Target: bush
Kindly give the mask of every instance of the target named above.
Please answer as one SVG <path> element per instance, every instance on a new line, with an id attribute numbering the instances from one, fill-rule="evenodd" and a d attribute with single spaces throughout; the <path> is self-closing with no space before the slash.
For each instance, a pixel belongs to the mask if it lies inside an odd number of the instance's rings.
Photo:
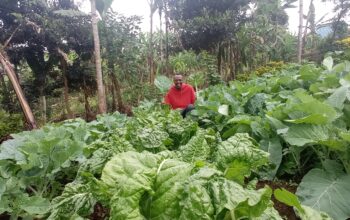
<path id="1" fill-rule="evenodd" d="M 16 133 L 22 130 L 23 130 L 23 124 L 22 115 L 20 114 L 10 114 L 3 110 L 0 110 L 0 138 L 12 133 Z"/>

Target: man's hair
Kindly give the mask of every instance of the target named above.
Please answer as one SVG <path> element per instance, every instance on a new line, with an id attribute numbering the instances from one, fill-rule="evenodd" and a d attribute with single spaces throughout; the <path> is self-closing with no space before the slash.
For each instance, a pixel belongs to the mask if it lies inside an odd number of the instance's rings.
<path id="1" fill-rule="evenodd" d="M 182 77 L 183 79 L 183 75 L 181 74 L 174 74 L 173 79 L 174 79 L 178 76 Z"/>

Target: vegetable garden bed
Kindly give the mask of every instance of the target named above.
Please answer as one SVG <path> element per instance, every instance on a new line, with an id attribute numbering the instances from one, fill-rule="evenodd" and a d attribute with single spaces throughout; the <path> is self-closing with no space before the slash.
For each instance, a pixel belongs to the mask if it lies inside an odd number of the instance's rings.
<path id="1" fill-rule="evenodd" d="M 347 199 L 350 194 L 350 166 L 349 132 L 350 112 L 349 92 L 350 86 L 349 63 L 345 62 L 334 66 L 328 58 L 322 68 L 312 65 L 299 66 L 295 65 L 286 66 L 281 72 L 267 74 L 246 82 L 232 82 L 228 85 L 216 85 L 200 92 L 195 110 L 184 120 L 178 112 L 151 102 L 145 102 L 133 110 L 133 118 L 118 113 L 100 116 L 94 121 L 88 123 L 79 119 L 53 124 L 31 132 L 24 132 L 11 135 L 14 139 L 3 142 L 0 146 L 0 213 L 8 213 L 12 218 L 61 219 L 227 219 L 280 219 L 285 215 L 292 219 L 298 216 L 302 219 L 347 219 L 350 215 L 350 204 Z M 302 176 L 298 188 L 276 181 L 280 179 L 288 182 L 294 176 Z M 295 208 L 286 209 L 280 202 Z"/>

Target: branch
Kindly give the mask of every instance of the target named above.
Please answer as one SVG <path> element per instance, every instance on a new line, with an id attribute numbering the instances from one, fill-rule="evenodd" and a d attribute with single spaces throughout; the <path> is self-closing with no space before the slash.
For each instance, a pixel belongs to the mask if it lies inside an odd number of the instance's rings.
<path id="1" fill-rule="evenodd" d="M 63 57 L 67 64 L 68 62 L 69 64 L 69 59 L 67 54 L 62 50 L 59 48 L 57 48 L 58 53 Z"/>
<path id="2" fill-rule="evenodd" d="M 39 33 L 41 32 L 41 27 L 35 23 L 31 21 L 27 18 L 25 20 L 27 25 L 33 26 L 36 30 L 38 34 Z"/>
<path id="3" fill-rule="evenodd" d="M 15 34 L 18 30 L 20 28 L 21 24 L 14 30 L 14 31 L 11 35 L 5 42 L 2 49 L 5 50 L 6 48 L 9 44 Z M 40 33 L 41 31 L 41 30 L 40 26 L 31 21 L 27 18 L 25 18 L 26 24 L 32 26 L 36 29 L 37 33 Z"/>
<path id="4" fill-rule="evenodd" d="M 19 25 L 14 31 L 11 35 L 6 41 L 3 46 L 3 49 L 4 51 L 12 39 L 15 34 L 18 30 L 21 25 Z"/>

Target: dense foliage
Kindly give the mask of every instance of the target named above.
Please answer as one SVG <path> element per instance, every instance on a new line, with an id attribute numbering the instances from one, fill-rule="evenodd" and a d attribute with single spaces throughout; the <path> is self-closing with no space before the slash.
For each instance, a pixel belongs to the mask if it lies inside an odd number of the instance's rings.
<path id="1" fill-rule="evenodd" d="M 343 195 L 349 193 L 349 161 L 347 113 L 348 100 L 346 94 L 348 88 L 348 61 L 332 66 L 332 57 L 324 60 L 324 69 L 308 64 L 301 66 L 287 65 L 280 71 L 243 82 L 231 82 L 229 86 L 217 85 L 200 92 L 196 109 L 189 118 L 183 120 L 178 111 L 173 111 L 152 102 L 145 102 L 134 110 L 134 117 L 127 117 L 118 113 L 101 116 L 95 121 L 88 123 L 81 120 L 73 120 L 47 126 L 32 132 L 24 132 L 13 135 L 14 139 L 0 144 L 1 182 L 1 212 L 6 212 L 13 216 L 64 219 L 74 216 L 89 217 L 97 206 L 104 207 L 110 219 L 243 219 L 281 219 L 271 200 L 272 190 L 268 187 L 256 190 L 256 178 L 267 179 L 299 174 L 303 178 L 297 192 L 298 198 L 285 191 L 275 191 L 276 198 L 296 208 L 302 220 L 318 215 L 320 219 L 328 219 L 326 212 L 334 219 L 343 219 L 349 217 L 349 203 Z"/>
<path id="2" fill-rule="evenodd" d="M 306 64 L 302 66 L 288 65 L 280 71 L 269 72 L 264 75 L 242 83 L 237 81 L 231 82 L 229 86 L 215 86 L 201 92 L 195 115 L 201 126 L 213 128 L 220 133 L 223 139 L 229 138 L 236 133 L 248 132 L 259 144 L 261 148 L 270 152 L 270 161 L 276 167 L 265 174 L 267 178 L 280 177 L 303 177 L 297 193 L 302 203 L 327 212 L 335 219 L 346 219 L 349 215 L 349 202 L 344 201 L 339 193 L 349 192 L 350 188 L 345 183 L 349 178 L 350 155 L 348 138 L 349 121 L 348 114 L 349 100 L 348 96 L 349 90 L 349 62 L 345 61 L 334 65 L 332 57 L 327 57 L 323 62 L 323 69 L 312 64 Z"/>
<path id="3" fill-rule="evenodd" d="M 316 7 L 311 0 L 304 31 L 301 35 L 303 64 L 288 64 L 296 59 L 297 38 L 287 31 L 288 16 L 285 10 L 295 6 L 296 0 L 148 0 L 151 19 L 158 11 L 161 29 L 154 31 L 152 19 L 150 33 L 142 33 L 140 26 L 142 18 L 137 16 L 128 17 L 112 10 L 112 0 L 97 0 L 83 1 L 96 6 L 98 14 L 80 11 L 78 0 L 0 0 L 0 215 L 14 219 L 266 219 L 282 219 L 273 201 L 278 201 L 292 207 L 300 219 L 350 219 L 349 187 L 350 177 L 350 62 L 349 42 L 346 18 L 350 8 L 349 0 L 334 0 L 334 17 L 322 26 L 331 30 L 327 37 L 317 34 Z M 186 81 L 194 86 L 198 97 L 195 110 L 184 120 L 179 113 L 159 104 L 172 83 L 169 77 L 174 73 L 182 73 Z M 276 179 L 298 185 L 295 194 L 283 189 L 273 190 Z M 115 112 L 111 114 L 97 115 L 97 105 L 100 113 Z M 31 132 L 22 130 L 38 127 L 42 127 Z M 271 186 L 260 187 L 262 182 L 268 182 Z"/>
<path id="4" fill-rule="evenodd" d="M 0 110 L 0 119 L 1 117 L 0 126 L 0 137 L 3 137 L 11 133 L 15 133 L 19 132 L 24 129 L 23 128 L 22 115 L 18 114 L 8 114 L 7 112 Z"/>

